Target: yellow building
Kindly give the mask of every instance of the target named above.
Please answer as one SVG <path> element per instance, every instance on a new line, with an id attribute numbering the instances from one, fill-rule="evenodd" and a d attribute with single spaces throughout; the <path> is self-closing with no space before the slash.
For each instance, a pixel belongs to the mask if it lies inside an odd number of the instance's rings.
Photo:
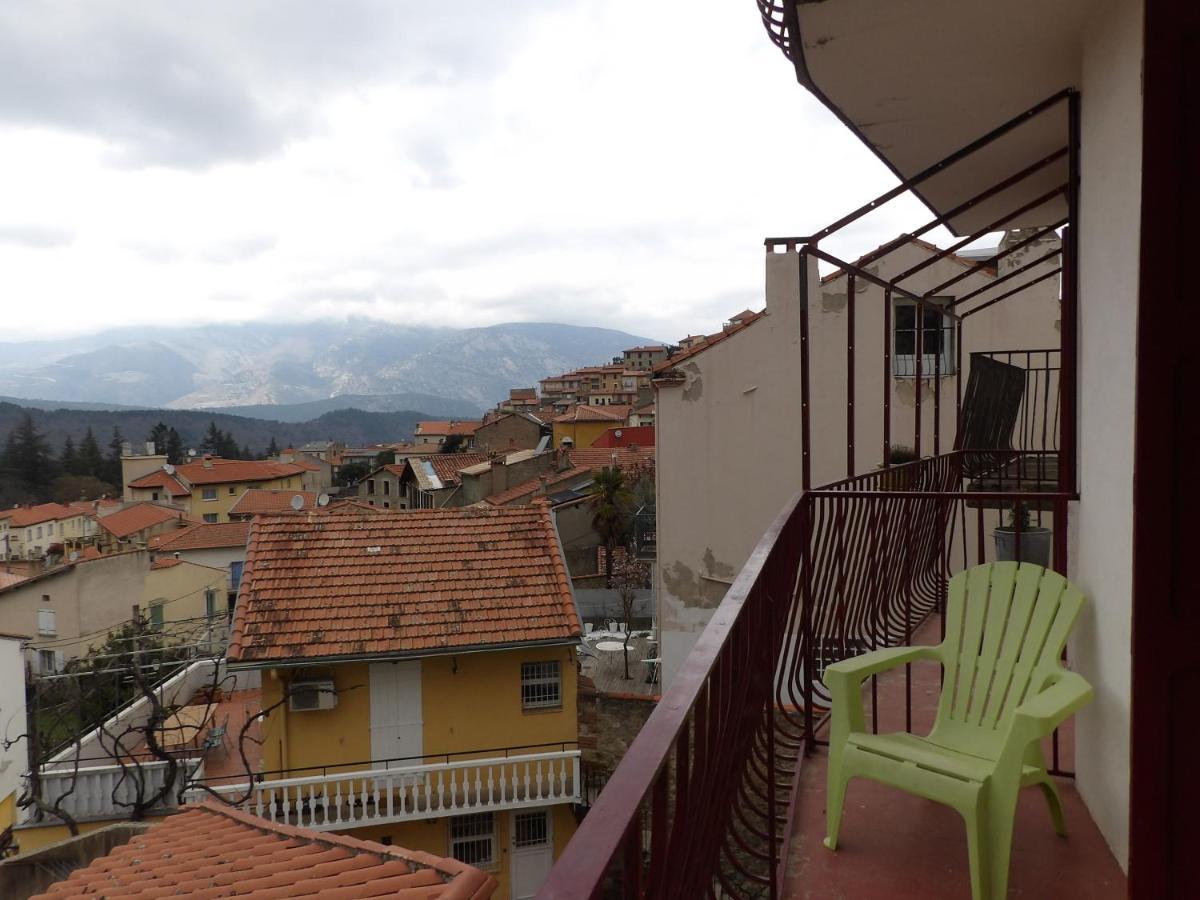
<path id="1" fill-rule="evenodd" d="M 158 557 L 152 564 L 145 579 L 140 606 L 152 625 L 168 632 L 180 642 L 194 643 L 200 652 L 216 651 L 222 647 L 227 633 L 227 609 L 226 598 L 228 574 L 225 570 L 169 557 Z"/>
<path id="2" fill-rule="evenodd" d="M 415 510 L 400 514 L 346 507 L 256 519 L 228 653 L 229 668 L 262 670 L 263 781 L 256 783 L 246 808 L 274 810 L 298 823 L 452 857 L 493 873 L 500 885 L 496 898 L 531 898 L 575 830 L 573 805 L 581 800 L 576 705 L 576 655 L 580 626 L 554 526 L 546 504 L 525 507 Z"/>
<path id="3" fill-rule="evenodd" d="M 553 419 L 553 447 L 558 448 L 587 448 L 607 430 L 614 427 L 621 427 L 628 424 L 629 406 L 596 406 L 579 404 Z"/>
<path id="4" fill-rule="evenodd" d="M 160 469 L 127 482 L 126 487 L 131 499 L 170 502 L 183 508 L 191 517 L 209 523 L 230 522 L 229 512 L 247 489 L 286 490 L 303 491 L 307 467 L 296 463 L 285 463 L 269 460 L 229 460 L 205 455 L 202 459 L 177 466 L 165 465 Z"/>

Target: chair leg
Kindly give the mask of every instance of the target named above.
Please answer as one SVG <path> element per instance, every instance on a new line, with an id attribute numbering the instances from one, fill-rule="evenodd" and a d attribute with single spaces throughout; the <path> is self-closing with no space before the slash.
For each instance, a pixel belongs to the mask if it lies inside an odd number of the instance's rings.
<path id="1" fill-rule="evenodd" d="M 989 900 L 991 896 L 991 876 L 990 844 L 988 837 L 988 818 L 984 800 L 982 796 L 970 811 L 962 813 L 966 827 L 971 888 L 973 900 Z"/>
<path id="2" fill-rule="evenodd" d="M 1048 805 L 1056 834 L 1061 837 L 1066 837 L 1064 813 L 1060 797 L 1056 786 L 1049 776 L 1045 776 L 1043 780 L 1037 782 Z"/>
<path id="3" fill-rule="evenodd" d="M 828 763 L 827 780 L 826 813 L 827 836 L 824 840 L 825 847 L 830 850 L 836 850 L 848 779 L 843 774 L 842 753 L 831 752 Z"/>

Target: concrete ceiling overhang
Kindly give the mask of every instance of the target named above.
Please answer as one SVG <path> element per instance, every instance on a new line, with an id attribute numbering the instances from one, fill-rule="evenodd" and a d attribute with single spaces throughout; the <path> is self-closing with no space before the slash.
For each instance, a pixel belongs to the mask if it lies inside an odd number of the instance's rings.
<path id="1" fill-rule="evenodd" d="M 787 0 L 796 4 L 784 14 L 792 31 L 789 50 L 799 80 L 839 117 L 902 179 L 910 178 L 1057 93 L 1079 85 L 1082 24 L 1093 0 L 997 0 L 991 3 L 955 0 Z M 1068 133 L 1067 103 L 1062 101 L 918 186 L 917 193 L 936 214 L 944 215 L 972 197 L 1066 146 Z M 955 234 L 966 235 L 981 229 L 1066 183 L 1067 161 L 1065 155 L 1029 177 L 947 222 Z M 1046 226 L 1066 217 L 1066 200 L 1060 195 L 1034 206 L 1002 227 Z"/>

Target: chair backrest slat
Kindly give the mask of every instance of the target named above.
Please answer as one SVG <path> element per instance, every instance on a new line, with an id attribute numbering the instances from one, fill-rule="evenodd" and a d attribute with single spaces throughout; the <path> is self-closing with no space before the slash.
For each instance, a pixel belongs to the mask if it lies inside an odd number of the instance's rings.
<path id="1" fill-rule="evenodd" d="M 933 734 L 987 756 L 999 748 L 998 739 L 1008 727 L 1015 709 L 1031 694 L 1042 689 L 1047 676 L 1059 666 L 1060 655 L 1085 597 L 1058 574 L 1029 563 L 1001 562 L 977 566 L 955 576 L 951 581 L 947 600 L 944 684 Z"/>

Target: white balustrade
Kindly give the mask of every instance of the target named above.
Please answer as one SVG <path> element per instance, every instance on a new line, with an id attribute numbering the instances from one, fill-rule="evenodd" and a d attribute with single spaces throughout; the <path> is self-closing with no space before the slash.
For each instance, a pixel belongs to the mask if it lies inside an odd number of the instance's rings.
<path id="1" fill-rule="evenodd" d="M 162 790 L 167 778 L 168 762 L 157 761 L 80 768 L 76 773 L 69 770 L 42 771 L 39 795 L 47 806 L 56 807 L 77 821 L 127 818 L 138 798 L 149 798 Z M 155 808 L 168 808 L 176 806 L 179 789 L 191 778 L 199 777 L 202 773 L 199 759 L 177 761 L 173 786 Z M 41 812 L 33 805 L 19 811 L 19 824 L 61 822 L 53 813 Z M 28 791 L 28 773 L 23 776 L 24 791 Z"/>
<path id="2" fill-rule="evenodd" d="M 506 757 L 496 757 L 393 768 L 383 768 L 211 787 L 211 793 L 271 821 L 323 830 L 340 829 L 365 825 L 581 801 L 580 752 L 574 750 Z M 210 791 L 194 789 L 185 794 L 185 803 L 199 803 L 211 796 Z"/>

